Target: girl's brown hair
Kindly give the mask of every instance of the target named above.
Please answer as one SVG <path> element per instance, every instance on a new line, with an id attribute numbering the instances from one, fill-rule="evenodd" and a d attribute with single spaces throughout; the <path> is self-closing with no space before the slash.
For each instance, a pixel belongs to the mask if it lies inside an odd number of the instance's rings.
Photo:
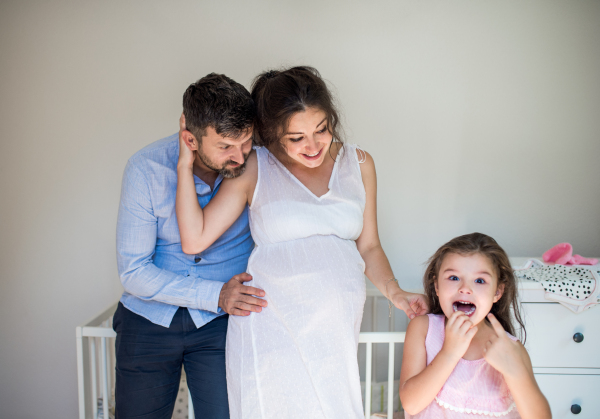
<path id="1" fill-rule="evenodd" d="M 327 115 L 328 129 L 336 141 L 342 141 L 342 129 L 338 112 L 336 108 L 332 94 L 316 69 L 308 66 L 299 66 L 280 71 L 276 70 L 265 71 L 253 80 L 251 95 L 256 107 L 257 115 L 255 126 L 255 142 L 259 145 L 268 147 L 279 142 L 288 125 L 290 120 L 294 114 L 305 111 L 308 107 L 319 109 Z"/>
<path id="2" fill-rule="evenodd" d="M 506 253 L 493 238 L 481 233 L 472 233 L 454 238 L 439 248 L 436 252 L 428 261 L 428 266 L 424 275 L 423 282 L 425 293 L 428 299 L 429 307 L 432 314 L 443 314 L 438 297 L 435 290 L 435 284 L 438 279 L 439 272 L 444 259 L 447 255 L 452 253 L 462 255 L 482 254 L 488 258 L 495 269 L 498 280 L 497 287 L 504 286 L 503 295 L 492 307 L 490 312 L 495 316 L 505 330 L 514 336 L 515 332 L 511 318 L 511 311 L 515 321 L 519 324 L 523 344 L 525 342 L 526 334 L 524 323 L 521 316 L 517 299 L 517 281 Z"/>

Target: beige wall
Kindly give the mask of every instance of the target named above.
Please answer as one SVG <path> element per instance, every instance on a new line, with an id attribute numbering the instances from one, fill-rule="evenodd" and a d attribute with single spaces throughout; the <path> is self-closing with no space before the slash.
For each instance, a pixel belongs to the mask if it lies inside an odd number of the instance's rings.
<path id="1" fill-rule="evenodd" d="M 122 171 L 128 157 L 142 146 L 176 131 L 182 93 L 189 84 L 209 72 L 223 72 L 248 86 L 258 71 L 283 65 L 311 64 L 335 85 L 344 112 L 349 141 L 358 143 L 374 155 L 379 176 L 380 229 L 383 243 L 397 275 L 407 287 L 418 286 L 423 262 L 440 244 L 458 234 L 479 230 L 493 235 L 511 255 L 538 255 L 557 242 L 570 241 L 577 252 L 587 256 L 600 254 L 600 81 L 600 1 L 405 1 L 392 0 L 377 2 L 264 1 L 258 2 L 134 2 L 2 1 L 0 10 L 0 418 L 64 418 L 77 416 L 74 328 L 116 300 L 122 290 L 116 274 L 114 235 Z"/>

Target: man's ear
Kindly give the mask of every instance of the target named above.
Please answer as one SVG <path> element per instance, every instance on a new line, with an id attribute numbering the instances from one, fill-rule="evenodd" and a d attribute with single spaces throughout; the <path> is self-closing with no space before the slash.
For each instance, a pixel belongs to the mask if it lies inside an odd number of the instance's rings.
<path id="1" fill-rule="evenodd" d="M 182 139 L 183 141 L 186 145 L 191 151 L 197 151 L 198 149 L 198 142 L 196 138 L 191 132 L 187 130 L 183 130 L 181 133 Z"/>
<path id="2" fill-rule="evenodd" d="M 504 284 L 499 284 L 495 293 L 493 301 L 494 303 L 498 301 L 502 296 L 504 291 Z"/>

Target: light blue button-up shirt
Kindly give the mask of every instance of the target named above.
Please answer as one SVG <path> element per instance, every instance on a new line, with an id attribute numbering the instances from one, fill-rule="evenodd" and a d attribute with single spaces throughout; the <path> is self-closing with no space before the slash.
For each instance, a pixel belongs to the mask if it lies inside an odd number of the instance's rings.
<path id="1" fill-rule="evenodd" d="M 222 286 L 233 276 L 246 271 L 248 259 L 254 246 L 250 233 L 247 208 L 231 227 L 209 248 L 197 255 L 187 255 L 182 252 L 175 208 L 179 148 L 178 135 L 175 134 L 146 146 L 130 158 L 124 171 L 117 227 L 117 257 L 119 274 L 125 291 L 120 301 L 126 308 L 158 325 L 168 328 L 178 307 L 187 307 L 196 326 L 200 327 L 224 313 L 218 306 L 218 300 Z M 218 189 L 223 178 L 219 175 L 212 190 L 205 182 L 194 176 L 199 203 L 203 207 L 210 201 Z"/>

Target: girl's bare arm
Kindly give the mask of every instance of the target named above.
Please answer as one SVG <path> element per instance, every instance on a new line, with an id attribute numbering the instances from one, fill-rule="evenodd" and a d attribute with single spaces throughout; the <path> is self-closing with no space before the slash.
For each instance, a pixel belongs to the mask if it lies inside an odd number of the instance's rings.
<path id="1" fill-rule="evenodd" d="M 520 342 L 511 340 L 506 334 L 503 328 L 494 315 L 489 314 L 488 318 L 495 332 L 486 344 L 484 357 L 488 363 L 502 374 L 512 395 L 519 413 L 522 419 L 551 419 L 551 414 L 549 404 L 539 388 L 535 379 L 530 358 L 525 348 Z"/>
<path id="2" fill-rule="evenodd" d="M 518 411 L 522 419 L 552 419 L 551 411 L 548 403 L 545 397 L 539 388 L 535 379 L 530 359 L 524 347 L 519 343 L 522 352 L 522 356 L 525 368 L 521 375 L 509 376 L 504 376 L 515 403 Z"/>

